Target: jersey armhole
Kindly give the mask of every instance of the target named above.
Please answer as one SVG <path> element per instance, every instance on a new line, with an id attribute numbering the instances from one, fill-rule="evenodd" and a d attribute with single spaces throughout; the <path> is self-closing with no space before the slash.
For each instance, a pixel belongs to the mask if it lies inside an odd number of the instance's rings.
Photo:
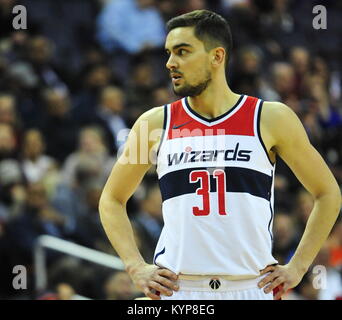
<path id="1" fill-rule="evenodd" d="M 159 154 L 159 152 L 163 142 L 167 137 L 169 127 L 170 119 L 170 105 L 166 104 L 165 106 L 164 104 L 164 113 L 163 130 L 160 141 L 157 151 L 157 158 Z"/>
<path id="2" fill-rule="evenodd" d="M 260 124 L 261 118 L 261 114 L 262 108 L 264 101 L 260 99 L 258 99 L 256 106 L 256 115 L 255 120 L 256 118 L 255 127 L 255 133 L 259 140 L 269 161 L 269 162 L 274 168 L 275 163 L 272 162 L 270 158 L 263 140 L 261 136 Z"/>

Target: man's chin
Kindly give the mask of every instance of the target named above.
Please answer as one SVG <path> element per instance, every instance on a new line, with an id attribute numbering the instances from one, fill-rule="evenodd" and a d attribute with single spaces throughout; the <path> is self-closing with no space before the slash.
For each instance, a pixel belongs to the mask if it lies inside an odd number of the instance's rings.
<path id="1" fill-rule="evenodd" d="M 187 94 L 186 90 L 183 89 L 185 88 L 179 85 L 178 86 L 174 85 L 173 88 L 174 93 L 178 96 L 185 97 L 183 96 L 187 96 Z"/>

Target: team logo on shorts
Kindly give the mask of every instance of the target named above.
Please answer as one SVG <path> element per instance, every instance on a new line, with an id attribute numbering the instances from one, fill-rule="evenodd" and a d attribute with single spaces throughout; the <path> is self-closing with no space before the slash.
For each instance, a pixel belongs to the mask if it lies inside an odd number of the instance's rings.
<path id="1" fill-rule="evenodd" d="M 220 279 L 214 278 L 210 280 L 209 284 L 212 289 L 215 290 L 219 289 L 220 285 L 221 287 L 221 282 L 218 280 Z"/>

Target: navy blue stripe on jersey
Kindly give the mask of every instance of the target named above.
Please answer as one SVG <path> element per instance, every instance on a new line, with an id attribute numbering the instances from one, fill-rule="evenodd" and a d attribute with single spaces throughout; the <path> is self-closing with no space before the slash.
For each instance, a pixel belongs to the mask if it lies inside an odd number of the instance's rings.
<path id="1" fill-rule="evenodd" d="M 263 105 L 264 100 L 261 100 L 260 105 L 258 110 L 257 119 L 257 134 L 260 142 L 264 150 L 269 161 L 272 166 L 274 166 L 274 164 L 271 160 L 268 153 L 265 145 L 261 136 L 260 124 L 261 118 L 261 113 Z"/>
<path id="2" fill-rule="evenodd" d="M 200 118 L 200 119 L 210 123 L 221 119 L 223 118 L 235 110 L 243 99 L 244 95 L 240 95 L 240 96 L 238 100 L 233 107 L 228 110 L 228 111 L 217 117 L 216 117 L 209 119 L 201 115 L 192 109 L 188 101 L 188 97 L 185 98 L 185 104 L 188 110 L 196 117 Z"/>
<path id="3" fill-rule="evenodd" d="M 224 168 L 226 175 L 226 192 L 233 192 L 248 193 L 252 195 L 266 199 L 268 201 L 270 200 L 272 181 L 272 177 L 266 174 L 251 169 L 236 167 L 226 167 Z M 196 183 L 190 183 L 189 178 L 191 171 L 222 169 L 220 168 L 212 168 L 204 167 L 202 168 L 195 168 L 178 170 L 166 174 L 159 179 L 160 188 L 163 201 L 182 195 L 195 193 L 198 188 L 200 188 L 200 180 Z M 216 192 L 216 181 L 213 175 L 210 175 L 210 192 Z"/>
<path id="4" fill-rule="evenodd" d="M 165 252 L 165 246 L 160 252 L 156 254 L 154 260 L 154 264 L 156 264 L 156 260 L 158 256 L 164 254 Z"/>
<path id="5" fill-rule="evenodd" d="M 270 229 L 270 228 L 274 215 L 271 203 L 270 202 L 270 206 L 271 218 L 268 225 L 268 229 L 272 242 L 273 240 L 273 235 L 271 230 Z"/>
<path id="6" fill-rule="evenodd" d="M 272 230 L 270 230 L 270 229 L 274 216 L 272 205 L 271 200 L 270 202 L 270 208 L 271 216 L 268 226 L 268 230 L 271 237 L 272 242 L 273 241 L 273 237 Z M 272 171 L 272 180 L 273 178 L 273 169 Z M 271 199 L 271 197 L 269 198 Z"/>
<path id="7" fill-rule="evenodd" d="M 163 141 L 166 130 L 167 118 L 167 105 L 168 104 L 164 105 L 164 116 L 163 127 L 163 131 L 161 136 L 159 145 L 157 151 L 157 156 L 158 156 L 161 146 L 161 145 Z"/>

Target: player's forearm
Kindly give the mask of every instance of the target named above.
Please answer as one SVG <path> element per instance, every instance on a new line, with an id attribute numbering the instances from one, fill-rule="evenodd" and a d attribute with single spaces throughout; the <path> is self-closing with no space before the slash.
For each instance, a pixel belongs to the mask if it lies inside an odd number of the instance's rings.
<path id="1" fill-rule="evenodd" d="M 288 264 L 294 267 L 299 271 L 305 273 L 308 269 L 326 240 L 337 218 L 341 205 L 341 196 L 339 190 L 334 189 L 334 192 L 325 194 L 315 199 L 314 207 L 307 222 L 305 230 L 301 240 L 294 255 Z"/>
<path id="2" fill-rule="evenodd" d="M 126 267 L 126 270 L 129 271 L 139 265 L 145 263 L 138 249 L 136 244 L 132 227 L 127 214 L 125 206 L 117 201 L 104 195 L 102 195 L 100 200 L 99 207 L 101 221 L 108 238 L 122 260 Z"/>

